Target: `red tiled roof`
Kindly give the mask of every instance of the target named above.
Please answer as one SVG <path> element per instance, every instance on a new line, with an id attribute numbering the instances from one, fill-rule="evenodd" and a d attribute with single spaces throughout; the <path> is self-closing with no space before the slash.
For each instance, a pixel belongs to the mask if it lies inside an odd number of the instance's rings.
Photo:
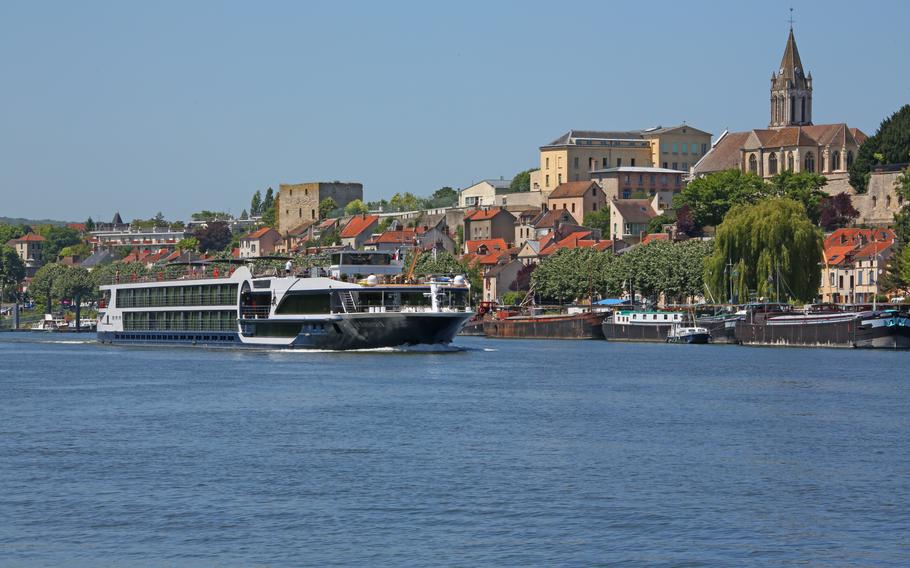
<path id="1" fill-rule="evenodd" d="M 367 215 L 365 216 L 355 216 L 344 228 L 341 233 L 341 238 L 352 238 L 356 237 L 366 230 L 372 227 L 373 224 L 377 222 L 378 217 L 374 215 Z"/>
<path id="2" fill-rule="evenodd" d="M 613 243 L 609 240 L 596 240 L 588 237 L 592 236 L 592 231 L 577 231 L 570 234 L 566 237 L 556 242 L 552 242 L 540 250 L 539 256 L 548 256 L 562 249 L 591 248 L 599 251 L 603 251 L 611 248 Z"/>
<path id="3" fill-rule="evenodd" d="M 467 221 L 478 221 L 492 219 L 504 210 L 494 206 L 493 208 L 476 210 L 467 214 L 464 219 Z"/>
<path id="4" fill-rule="evenodd" d="M 893 245 L 896 235 L 891 229 L 877 229 L 843 228 L 835 231 L 824 240 L 824 252 L 826 264 L 830 266 L 837 266 L 857 258 L 866 258 L 885 253 Z"/>
<path id="5" fill-rule="evenodd" d="M 501 238 L 496 239 L 476 240 L 469 240 L 464 243 L 469 254 L 477 254 L 478 249 L 482 246 L 486 246 L 489 251 L 502 251 L 507 249 L 507 244 L 505 240 Z"/>
<path id="6" fill-rule="evenodd" d="M 29 234 L 8 241 L 12 243 L 19 242 L 42 242 L 46 239 L 40 235 L 33 233 L 27 233 Z"/>
<path id="7" fill-rule="evenodd" d="M 404 230 L 390 231 L 386 231 L 371 240 L 372 243 L 399 244 L 397 243 L 412 244 L 416 239 L 418 233 L 413 229 L 402 229 Z"/>
<path id="8" fill-rule="evenodd" d="M 260 239 L 274 230 L 270 227 L 263 227 L 243 237 L 241 240 L 253 240 Z"/>
<path id="9" fill-rule="evenodd" d="M 85 232 L 86 230 L 86 225 L 83 223 L 71 223 L 67 224 L 68 228 L 76 230 L 81 232 Z"/>
<path id="10" fill-rule="evenodd" d="M 652 233 L 644 236 L 642 240 L 642 244 L 647 244 L 651 242 L 658 241 L 669 241 L 669 234 L 665 233 Z"/>
<path id="11" fill-rule="evenodd" d="M 591 188 L 593 186 L 597 187 L 596 183 L 592 181 L 574 181 L 572 182 L 565 182 L 557 186 L 548 196 L 549 199 L 558 198 L 572 198 L 583 197 Z"/>

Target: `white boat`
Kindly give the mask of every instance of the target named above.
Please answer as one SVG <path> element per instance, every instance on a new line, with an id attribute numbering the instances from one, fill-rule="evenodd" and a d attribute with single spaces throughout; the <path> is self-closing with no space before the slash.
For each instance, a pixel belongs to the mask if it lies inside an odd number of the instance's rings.
<path id="1" fill-rule="evenodd" d="M 69 324 L 64 318 L 55 316 L 51 314 L 44 314 L 44 318 L 35 323 L 31 327 L 31 329 L 37 331 L 54 331 L 67 328 Z"/>
<path id="2" fill-rule="evenodd" d="M 674 324 L 668 333 L 667 338 L 667 342 L 672 343 L 705 344 L 710 341 L 711 335 L 707 328 L 698 326 L 692 326 L 681 324 Z"/>
<path id="3" fill-rule="evenodd" d="M 419 344 L 444 344 L 450 342 L 473 313 L 469 303 L 469 285 L 464 277 L 438 278 L 416 285 L 385 284 L 374 275 L 357 284 L 327 277 L 255 276 L 247 266 L 241 266 L 228 275 L 217 277 L 118 283 L 100 286 L 104 297 L 99 307 L 98 340 L 108 343 L 194 345 L 217 347 L 300 348 L 305 349 L 359 349 Z"/>

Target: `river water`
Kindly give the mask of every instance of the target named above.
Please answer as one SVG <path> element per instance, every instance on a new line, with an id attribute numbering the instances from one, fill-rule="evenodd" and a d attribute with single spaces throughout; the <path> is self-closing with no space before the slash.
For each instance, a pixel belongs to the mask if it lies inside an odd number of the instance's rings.
<path id="1" fill-rule="evenodd" d="M 343 353 L 229 351 L 98 346 L 81 336 L 2 333 L 0 337 L 0 565 L 5 566 L 342 566 L 628 566 L 908 566 L 910 555 L 910 353 L 811 349 L 789 349 L 458 338 L 458 349 Z"/>

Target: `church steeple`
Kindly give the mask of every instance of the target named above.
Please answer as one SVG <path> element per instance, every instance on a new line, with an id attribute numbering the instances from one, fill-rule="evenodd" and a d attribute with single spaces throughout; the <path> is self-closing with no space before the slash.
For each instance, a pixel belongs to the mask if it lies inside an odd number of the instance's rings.
<path id="1" fill-rule="evenodd" d="M 811 125 L 812 97 L 812 80 L 811 73 L 805 74 L 797 47 L 791 22 L 789 35 L 779 69 L 776 73 L 772 73 L 771 82 L 771 110 L 769 127 L 776 128 L 791 126 Z"/>

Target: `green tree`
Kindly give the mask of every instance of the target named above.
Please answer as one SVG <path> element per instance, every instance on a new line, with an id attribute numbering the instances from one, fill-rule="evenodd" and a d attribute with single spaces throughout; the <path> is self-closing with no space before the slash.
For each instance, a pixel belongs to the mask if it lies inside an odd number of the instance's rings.
<path id="1" fill-rule="evenodd" d="M 262 198 L 262 194 L 260 190 L 257 190 L 253 195 L 251 200 L 250 211 L 251 216 L 260 216 L 262 213 L 262 207 L 263 203 Z"/>
<path id="2" fill-rule="evenodd" d="M 706 226 L 718 226 L 732 206 L 753 203 L 766 196 L 767 189 L 764 181 L 755 173 L 744 173 L 737 169 L 718 171 L 693 180 L 674 198 L 674 210 L 686 206 L 697 231 Z"/>
<path id="3" fill-rule="evenodd" d="M 89 216 L 86 221 L 85 224 L 86 231 L 89 232 L 94 231 L 95 227 L 95 224 L 91 216 Z"/>
<path id="4" fill-rule="evenodd" d="M 510 190 L 517 192 L 525 192 L 530 191 L 530 174 L 533 172 L 538 170 L 540 168 L 530 168 L 532 169 L 525 170 L 518 173 L 514 176 L 510 184 Z"/>
<path id="5" fill-rule="evenodd" d="M 61 258 L 69 256 L 74 256 L 80 259 L 84 259 L 91 255 L 91 248 L 87 243 L 81 242 L 77 244 L 65 247 L 59 251 L 59 255 Z"/>
<path id="6" fill-rule="evenodd" d="M 604 205 L 600 210 L 591 212 L 584 216 L 583 226 L 600 230 L 603 238 L 609 238 L 610 232 L 610 208 Z"/>
<path id="7" fill-rule="evenodd" d="M 180 240 L 176 245 L 177 250 L 184 252 L 195 252 L 199 250 L 199 242 L 196 237 L 190 236 L 191 237 L 186 237 Z"/>
<path id="8" fill-rule="evenodd" d="M 788 198 L 802 203 L 810 220 L 815 224 L 819 224 L 821 203 L 828 195 L 820 189 L 826 185 L 827 180 L 824 176 L 810 172 L 804 171 L 796 173 L 788 170 L 784 170 L 774 176 L 769 180 L 767 193 L 772 196 Z"/>
<path id="9" fill-rule="evenodd" d="M 391 208 L 396 211 L 413 211 L 423 208 L 423 204 L 421 199 L 409 192 L 402 193 L 396 193 L 389 202 Z"/>
<path id="10" fill-rule="evenodd" d="M 610 252 L 600 252 L 590 248 L 577 248 L 575 249 L 561 249 L 541 261 L 531 276 L 531 281 L 537 294 L 546 299 L 562 303 L 589 298 L 593 295 L 615 295 L 621 290 L 621 280 L 617 271 L 618 263 L 617 257 Z"/>
<path id="11" fill-rule="evenodd" d="M 651 243 L 634 247 L 621 255 L 617 272 L 624 284 L 627 291 L 634 292 L 655 302 L 662 293 L 668 302 L 679 302 L 704 293 L 703 267 L 706 258 L 712 253 L 712 242 L 697 240 L 689 240 L 679 243 L 673 243 L 666 241 L 655 241 Z"/>
<path id="12" fill-rule="evenodd" d="M 729 294 L 727 264 L 733 263 L 732 287 L 737 298 L 742 301 L 749 298 L 751 291 L 764 298 L 775 298 L 779 289 L 781 299 L 790 298 L 801 301 L 810 301 L 817 296 L 821 273 L 819 265 L 823 258 L 822 233 L 809 219 L 802 204 L 786 198 L 772 198 L 753 205 L 740 205 L 733 208 L 717 230 L 714 253 L 706 262 L 704 278 L 715 298 L 726 298 Z"/>
<path id="13" fill-rule="evenodd" d="M 319 215 L 321 219 L 329 217 L 332 211 L 338 208 L 337 204 L 333 198 L 328 197 L 319 202 Z"/>
<path id="14" fill-rule="evenodd" d="M 203 222 L 222 221 L 232 218 L 230 214 L 226 212 L 216 211 L 202 210 L 191 215 L 191 218 L 195 221 L 205 221 Z M 160 222 L 156 217 L 156 222 L 163 223 L 163 217 Z"/>
<path id="15" fill-rule="evenodd" d="M 42 248 L 43 259 L 45 263 L 52 263 L 56 261 L 61 250 L 68 246 L 75 245 L 81 242 L 81 236 L 78 231 L 67 227 L 53 226 L 48 225 L 39 228 L 39 234 L 45 238 Z"/>
<path id="16" fill-rule="evenodd" d="M 43 305 L 45 313 L 53 313 L 53 304 L 55 300 L 59 299 L 58 293 L 59 289 L 56 284 L 57 279 L 63 278 L 63 272 L 70 268 L 65 265 L 56 263 L 49 263 L 38 269 L 29 285 L 28 294 L 40 304 Z"/>
<path id="17" fill-rule="evenodd" d="M 359 199 L 355 199 L 350 202 L 345 206 L 344 211 L 345 215 L 351 215 L 349 216 L 364 214 L 368 213 L 369 211 L 366 205 L 363 201 Z"/>
<path id="18" fill-rule="evenodd" d="M 265 196 L 262 202 L 260 211 L 264 214 L 269 209 L 273 207 L 275 203 L 275 196 L 272 188 L 270 186 L 266 191 Z"/>
<path id="19" fill-rule="evenodd" d="M 442 208 L 454 206 L 458 201 L 458 192 L 451 187 L 445 186 L 435 191 L 428 200 L 426 204 L 428 208 Z"/>
<path id="20" fill-rule="evenodd" d="M 103 285 L 121 282 L 129 282 L 144 277 L 149 273 L 144 263 L 138 262 L 133 262 L 125 263 L 120 261 L 116 261 L 94 268 L 90 273 L 93 282 L 96 287 Z"/>
<path id="21" fill-rule="evenodd" d="M 71 305 L 75 305 L 76 330 L 81 331 L 81 304 L 83 299 L 91 299 L 97 290 L 96 286 L 89 273 L 86 269 L 76 266 L 67 266 L 59 272 L 53 283 L 54 295 L 62 299 L 67 299 L 71 300 Z"/>
<path id="22" fill-rule="evenodd" d="M 21 237 L 25 232 L 24 228 L 20 225 L 0 224 L 0 245 L 4 245 L 9 241 Z"/>
<path id="23" fill-rule="evenodd" d="M 0 303 L 6 296 L 6 291 L 12 289 L 16 289 L 18 285 L 25 277 L 26 273 L 26 269 L 24 264 L 14 249 L 4 244 L 0 244 Z"/>
<path id="24" fill-rule="evenodd" d="M 866 191 L 870 172 L 875 163 L 892 164 L 898 164 L 910 161 L 910 104 L 903 106 L 896 112 L 882 122 L 876 133 L 867 139 L 860 147 L 855 160 L 849 169 L 849 183 L 861 193 Z"/>
<path id="25" fill-rule="evenodd" d="M 232 237 L 230 229 L 226 223 L 218 221 L 208 223 L 206 227 L 198 229 L 193 235 L 198 242 L 198 247 L 201 252 L 212 252 L 224 250 L 230 244 Z"/>
<path id="26" fill-rule="evenodd" d="M 648 233 L 659 233 L 663 232 L 663 225 L 672 224 L 675 219 L 671 216 L 667 214 L 660 214 L 650 219 L 647 229 Z"/>

